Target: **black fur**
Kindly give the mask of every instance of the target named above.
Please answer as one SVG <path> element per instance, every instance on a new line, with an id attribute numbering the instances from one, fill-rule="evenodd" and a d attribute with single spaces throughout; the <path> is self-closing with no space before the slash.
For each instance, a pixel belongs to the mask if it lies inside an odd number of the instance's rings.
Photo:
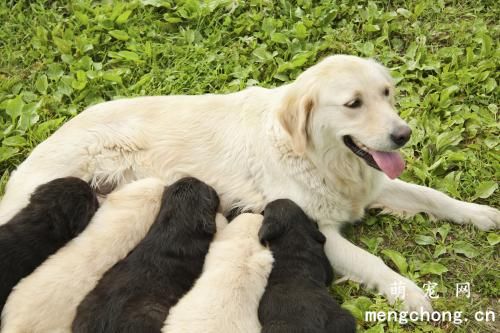
<path id="1" fill-rule="evenodd" d="M 21 279 L 29 274 L 52 254 L 85 229 L 98 207 L 97 198 L 87 183 L 77 178 L 70 177 L 56 179 L 38 187 L 31 196 L 29 204 L 4 225 L 0 226 L 0 313 L 12 289 Z"/>
<path id="2" fill-rule="evenodd" d="M 194 178 L 183 178 L 166 189 L 162 199 L 162 206 L 158 216 L 144 240 L 123 260 L 118 263 L 105 274 L 93 291 L 89 293 L 77 309 L 77 315 L 72 326 L 73 332 L 106 333 L 131 333 L 160 332 L 169 311 L 186 292 L 190 290 L 196 279 L 201 273 L 205 257 L 216 230 L 215 217 L 219 203 L 219 199 L 214 189 Z"/>
<path id="3" fill-rule="evenodd" d="M 270 203 L 265 207 L 263 224 L 259 232 L 259 236 L 261 243 L 269 247 L 275 260 L 265 292 L 259 305 L 258 315 L 262 326 L 262 333 L 349 333 L 357 331 L 354 317 L 347 311 L 341 308 L 329 294 L 327 288 L 333 281 L 333 271 L 324 251 L 325 238 L 318 228 L 294 202 L 286 199 L 280 199 Z"/>

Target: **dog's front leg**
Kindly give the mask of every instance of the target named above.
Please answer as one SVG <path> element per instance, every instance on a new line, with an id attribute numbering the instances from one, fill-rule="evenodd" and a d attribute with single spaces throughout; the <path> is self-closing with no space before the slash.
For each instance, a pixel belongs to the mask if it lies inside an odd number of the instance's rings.
<path id="1" fill-rule="evenodd" d="M 426 213 L 440 219 L 450 220 L 459 224 L 468 223 L 472 223 L 480 229 L 485 230 L 495 229 L 500 227 L 500 211 L 492 207 L 460 201 L 452 198 L 436 190 L 426 187 L 408 183 L 400 180 L 391 180 L 384 177 L 381 194 L 370 207 L 378 207 L 397 214 L 412 215 L 422 212 Z"/>
<path id="2" fill-rule="evenodd" d="M 385 265 L 381 259 L 356 246 L 343 237 L 341 235 L 336 227 L 332 225 L 321 225 L 320 229 L 327 239 L 325 246 L 325 251 L 334 269 L 339 273 L 350 279 L 364 284 L 370 288 L 374 288 L 381 292 L 392 304 L 398 299 L 402 299 L 405 310 L 414 311 L 432 311 L 431 303 L 423 291 L 412 281 L 398 274 Z"/>

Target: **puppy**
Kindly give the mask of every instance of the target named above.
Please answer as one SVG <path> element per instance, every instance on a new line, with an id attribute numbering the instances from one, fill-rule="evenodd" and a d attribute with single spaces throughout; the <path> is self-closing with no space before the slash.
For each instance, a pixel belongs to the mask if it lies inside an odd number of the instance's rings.
<path id="1" fill-rule="evenodd" d="M 125 257 L 139 242 L 143 238 L 158 214 L 164 185 L 160 180 L 150 178 L 134 182 L 109 195 L 84 231 L 44 263 L 32 274 L 20 282 L 9 297 L 2 314 L 2 333 L 55 333 L 70 332 L 77 306 L 94 287 L 105 272 L 117 262 Z"/>
<path id="2" fill-rule="evenodd" d="M 259 233 L 260 241 L 269 247 L 273 255 L 275 262 L 267 284 L 266 290 L 260 302 L 258 313 L 263 333 L 348 333 L 356 331 L 356 324 L 353 316 L 348 312 L 340 307 L 328 293 L 327 288 L 332 282 L 333 276 L 333 271 L 323 249 L 326 239 L 316 226 L 294 202 L 286 199 L 279 199 L 267 205 L 264 212 L 264 221 Z"/>
<path id="3" fill-rule="evenodd" d="M 162 200 L 163 204 L 157 219 L 144 239 L 126 258 L 118 263 L 104 275 L 95 288 L 78 307 L 77 314 L 72 326 L 74 333 L 117 333 L 160 332 L 170 308 L 190 289 L 202 270 L 205 257 L 216 230 L 215 218 L 219 204 L 219 197 L 213 188 L 194 178 L 184 178 L 169 186 Z"/>
<path id="4" fill-rule="evenodd" d="M 38 187 L 32 195 L 29 204 L 11 219 L 7 224 L 0 226 L 0 313 L 8 296 L 14 286 L 24 277 L 28 275 L 48 257 L 85 229 L 98 206 L 97 198 L 88 184 L 82 180 L 72 177 L 67 177 L 53 180 Z"/>
<path id="5" fill-rule="evenodd" d="M 273 260 L 271 252 L 259 243 L 258 232 L 262 224 L 263 215 L 251 214 L 242 214 L 232 221 L 222 232 L 218 232 L 206 258 L 203 273 L 188 294 L 182 298 L 176 306 L 171 309 L 162 333 L 260 333 L 261 328 L 257 314 L 258 305 L 266 286 Z"/>

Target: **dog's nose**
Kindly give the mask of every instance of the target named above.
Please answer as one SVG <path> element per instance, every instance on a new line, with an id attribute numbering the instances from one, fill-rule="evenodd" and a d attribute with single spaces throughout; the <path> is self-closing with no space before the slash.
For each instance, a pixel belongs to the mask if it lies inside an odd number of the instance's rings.
<path id="1" fill-rule="evenodd" d="M 395 128 L 395 129 L 390 135 L 391 140 L 399 147 L 400 147 L 407 143 L 410 138 L 412 132 L 410 127 L 406 125 L 402 125 Z"/>

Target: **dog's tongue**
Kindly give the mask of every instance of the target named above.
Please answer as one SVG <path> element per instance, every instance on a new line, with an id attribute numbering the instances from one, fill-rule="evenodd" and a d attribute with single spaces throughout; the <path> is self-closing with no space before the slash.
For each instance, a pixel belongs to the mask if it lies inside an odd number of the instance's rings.
<path id="1" fill-rule="evenodd" d="M 369 152 L 379 167 L 386 175 L 392 179 L 397 178 L 403 171 L 405 167 L 405 163 L 401 156 L 398 152 L 369 151 Z"/>

